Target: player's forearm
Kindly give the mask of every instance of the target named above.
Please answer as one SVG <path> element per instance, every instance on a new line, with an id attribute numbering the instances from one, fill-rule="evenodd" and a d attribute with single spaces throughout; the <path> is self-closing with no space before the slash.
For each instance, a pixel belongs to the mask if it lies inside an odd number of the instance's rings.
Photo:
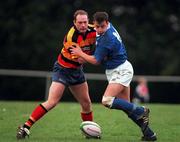
<path id="1" fill-rule="evenodd" d="M 90 63 L 96 65 L 98 65 L 99 64 L 96 59 L 93 55 L 89 55 L 82 52 L 80 56 L 85 60 Z"/>
<path id="2" fill-rule="evenodd" d="M 86 61 L 90 63 L 95 65 L 99 64 L 96 59 L 93 55 L 89 55 L 83 52 L 80 47 L 75 47 L 77 48 L 73 47 L 69 50 L 71 50 L 71 54 L 74 55 L 76 55 L 82 58 Z"/>

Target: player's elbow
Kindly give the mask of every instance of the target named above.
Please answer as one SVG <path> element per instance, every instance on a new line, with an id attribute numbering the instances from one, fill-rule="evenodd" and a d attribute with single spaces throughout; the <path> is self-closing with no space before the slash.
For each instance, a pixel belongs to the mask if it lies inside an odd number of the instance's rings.
<path id="1" fill-rule="evenodd" d="M 100 63 L 94 56 L 92 59 L 92 64 L 97 65 L 101 64 Z"/>
<path id="2" fill-rule="evenodd" d="M 97 61 L 96 62 L 95 60 L 94 65 L 99 65 L 101 63 Z"/>

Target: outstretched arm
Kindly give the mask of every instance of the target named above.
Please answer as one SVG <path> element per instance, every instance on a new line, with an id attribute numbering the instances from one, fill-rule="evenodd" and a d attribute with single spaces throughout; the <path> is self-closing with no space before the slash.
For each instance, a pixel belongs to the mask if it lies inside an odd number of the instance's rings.
<path id="1" fill-rule="evenodd" d="M 89 55 L 83 52 L 80 47 L 73 47 L 69 50 L 71 50 L 71 54 L 74 55 L 80 56 L 81 57 L 88 62 L 95 65 L 98 65 L 99 63 L 93 55 Z"/>

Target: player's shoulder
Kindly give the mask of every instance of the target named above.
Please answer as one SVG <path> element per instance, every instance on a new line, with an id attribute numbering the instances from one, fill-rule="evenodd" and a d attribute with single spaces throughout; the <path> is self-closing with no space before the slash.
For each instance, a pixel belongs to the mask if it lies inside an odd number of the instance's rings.
<path id="1" fill-rule="evenodd" d="M 110 40 L 112 41 L 115 37 L 112 30 L 110 29 L 108 29 L 105 34 L 105 36 L 104 34 L 105 39 Z"/>
<path id="2" fill-rule="evenodd" d="M 95 31 L 95 28 L 93 24 L 88 24 L 88 29 L 91 31 Z"/>
<path id="3" fill-rule="evenodd" d="M 88 24 L 88 27 L 93 28 L 94 28 L 94 25 L 92 24 Z"/>
<path id="4" fill-rule="evenodd" d="M 73 34 L 77 31 L 76 30 L 74 26 L 72 26 L 67 33 L 67 35 L 69 34 Z"/>
<path id="5" fill-rule="evenodd" d="M 67 31 L 64 41 L 76 41 L 77 35 L 77 34 L 76 30 L 74 26 L 73 26 L 68 30 L 70 31 Z"/>
<path id="6" fill-rule="evenodd" d="M 103 37 L 101 41 L 104 42 L 102 43 L 108 45 L 108 47 L 111 43 L 111 45 L 115 43 L 116 41 L 116 37 L 114 36 L 112 31 L 111 30 L 107 30 L 105 34 L 104 33 Z"/>

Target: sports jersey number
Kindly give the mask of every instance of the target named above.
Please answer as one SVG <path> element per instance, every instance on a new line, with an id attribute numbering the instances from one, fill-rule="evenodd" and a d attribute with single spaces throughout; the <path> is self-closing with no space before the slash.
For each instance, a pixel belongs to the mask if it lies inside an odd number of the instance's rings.
<path id="1" fill-rule="evenodd" d="M 113 35 L 121 42 L 122 42 L 122 40 L 120 36 L 117 31 L 112 33 L 114 34 Z"/>

